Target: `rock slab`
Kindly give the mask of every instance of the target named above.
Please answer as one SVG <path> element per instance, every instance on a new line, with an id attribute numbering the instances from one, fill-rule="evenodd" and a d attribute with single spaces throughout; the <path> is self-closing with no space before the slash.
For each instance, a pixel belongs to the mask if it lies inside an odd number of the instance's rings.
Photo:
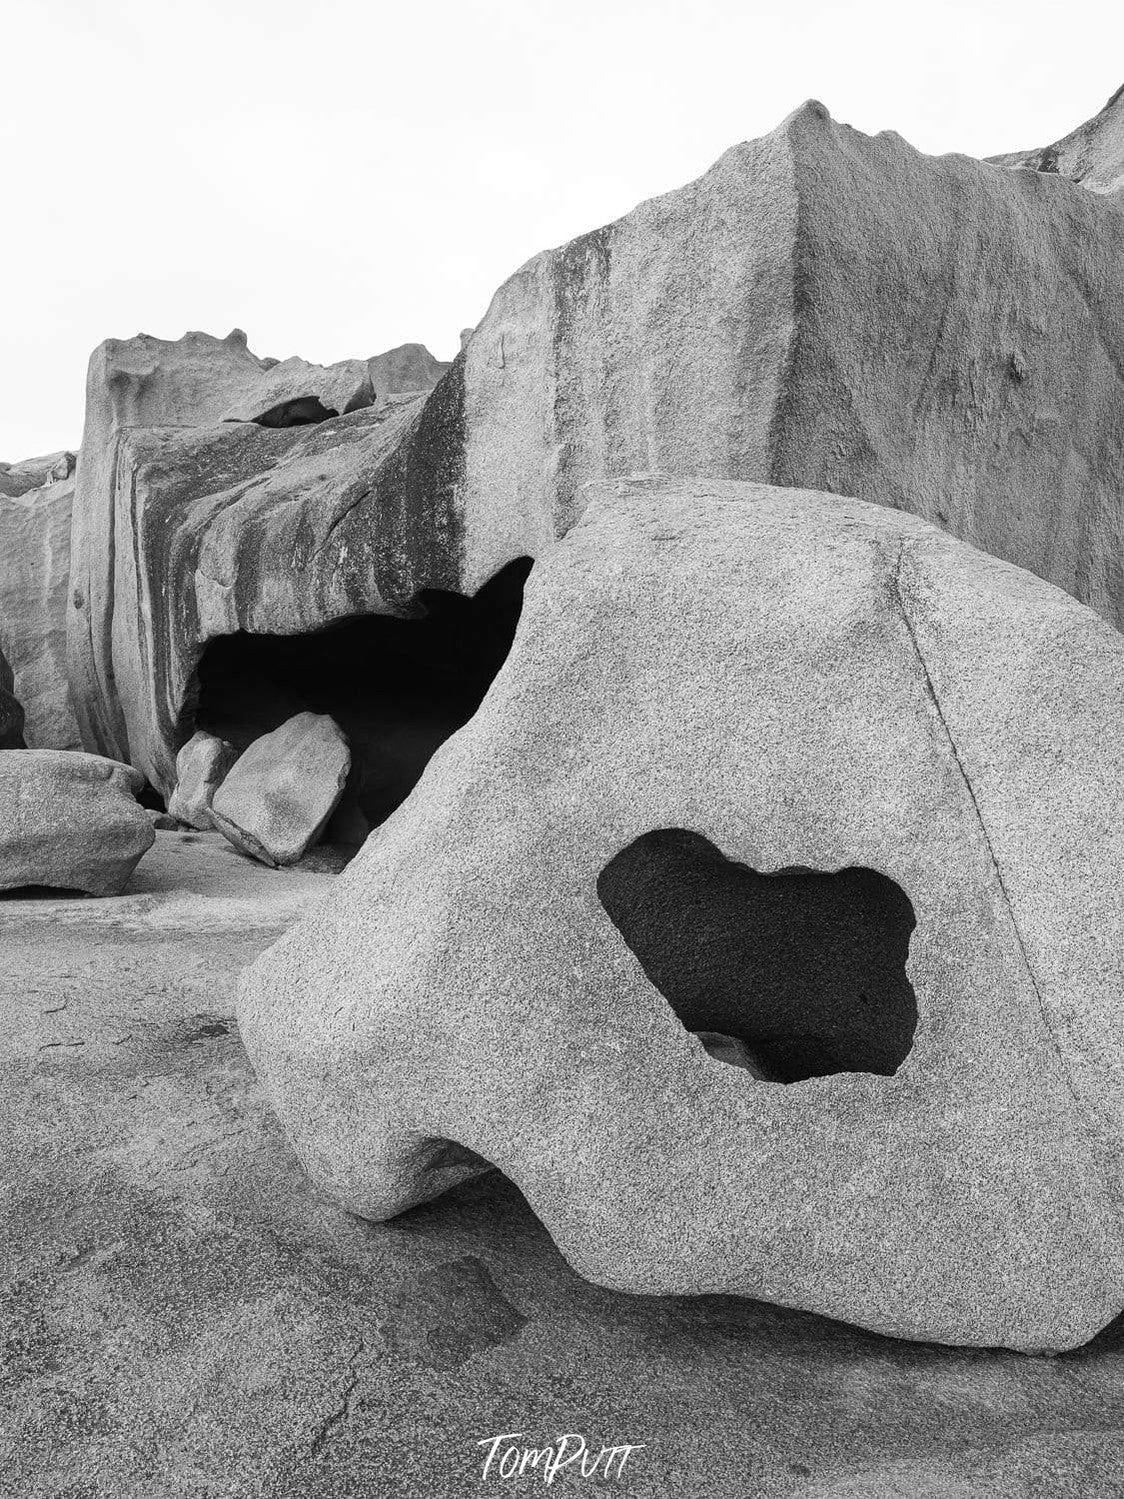
<path id="1" fill-rule="evenodd" d="M 215 794 L 211 806 L 212 824 L 240 850 L 263 862 L 277 867 L 297 862 L 316 841 L 342 796 L 351 761 L 347 740 L 329 715 L 306 712 L 294 716 L 274 731 L 255 740 L 234 764 Z"/>
<path id="2" fill-rule="evenodd" d="M 735 1293 L 829 1315 L 889 1335 L 948 1343 L 1056 1351 L 1086 1342 L 1124 1307 L 1124 1042 L 1119 999 L 1124 983 L 1124 637 L 1062 592 L 910 515 L 832 495 L 719 482 L 638 480 L 592 487 L 580 523 L 535 568 L 512 653 L 475 717 L 436 754 L 408 803 L 365 846 L 318 908 L 248 970 L 240 1002 L 240 1032 L 292 1143 L 315 1181 L 353 1213 L 386 1219 L 493 1164 L 515 1180 L 574 1268 L 602 1285 L 643 1293 Z M 755 872 L 875 870 L 907 896 L 915 919 L 905 967 L 919 1017 L 907 1053 L 890 1076 L 863 1069 L 778 1083 L 708 1055 L 634 956 L 597 894 L 607 864 L 661 828 L 698 834 Z"/>
<path id="3" fill-rule="evenodd" d="M 0 889 L 36 886 L 82 891 L 99 896 L 117 895 L 125 888 L 139 860 L 152 845 L 156 834 L 148 812 L 135 800 L 144 786 L 143 776 L 130 767 L 87 753 L 43 750 L 0 752 Z"/>

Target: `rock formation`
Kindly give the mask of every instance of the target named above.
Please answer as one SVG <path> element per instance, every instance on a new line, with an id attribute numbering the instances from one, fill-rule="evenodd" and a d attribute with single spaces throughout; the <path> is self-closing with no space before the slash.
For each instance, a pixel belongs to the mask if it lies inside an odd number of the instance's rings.
<path id="1" fill-rule="evenodd" d="M 1111 203 L 1061 178 L 1014 172 L 959 156 L 929 158 L 889 132 L 872 138 L 832 121 L 823 106 L 810 102 L 764 139 L 733 147 L 701 179 L 528 264 L 500 289 L 464 351 L 463 400 L 449 431 L 464 431 L 455 493 L 463 521 L 469 587 L 517 550 L 532 555 L 574 521 L 586 481 L 634 471 L 747 479 L 838 492 L 917 513 L 965 540 L 1049 579 L 1118 624 L 1124 623 L 1124 517 L 1118 501 L 1124 446 L 1119 370 L 1124 367 L 1124 218 Z"/>
<path id="2" fill-rule="evenodd" d="M 377 400 L 384 401 L 413 394 L 426 393 L 434 388 L 442 377 L 451 367 L 451 361 L 438 361 L 423 344 L 407 343 L 367 360 L 368 372 Z"/>
<path id="3" fill-rule="evenodd" d="M 80 738 L 70 700 L 66 652 L 66 622 L 75 454 L 62 452 L 7 467 L 0 476 L 0 651 L 7 657 L 15 676 L 15 690 L 26 712 L 25 739 L 29 747 L 51 749 L 79 748 Z"/>
<path id="4" fill-rule="evenodd" d="M 50 454 L 14 463 L 0 462 L 0 496 L 15 498 L 42 486 L 67 479 L 74 471 L 76 454 L 66 450 L 60 450 Z"/>
<path id="5" fill-rule="evenodd" d="M 412 799 L 363 849 L 321 905 L 248 970 L 238 1011 L 242 1037 L 297 1152 L 316 1182 L 353 1213 L 385 1219 L 494 1163 L 515 1180 L 576 1270 L 606 1285 L 644 1293 L 732 1292 L 803 1308 L 903 1337 L 1024 1349 L 1065 1349 L 1086 1341 L 1124 1306 L 1124 1062 L 1119 894 L 1124 874 L 1124 638 L 1063 592 L 904 513 L 826 494 L 714 482 L 638 480 L 599 485 L 578 499 L 585 518 L 535 569 L 513 651 L 474 720 L 436 753 Z M 736 971 L 742 921 L 754 919 L 775 954 L 791 950 L 804 965 L 808 1019 L 783 1002 L 784 962 L 758 976 L 765 995 Z M 742 1045 L 741 1067 L 707 1054 L 716 1033 Z M 814 1015 L 821 984 L 831 984 L 833 1014 Z"/>
<path id="6" fill-rule="evenodd" d="M 175 755 L 197 727 L 220 732 L 240 749 L 311 704 L 283 690 L 264 703 L 262 682 L 241 683 L 226 694 L 248 715 L 233 725 L 201 721 L 199 669 L 206 644 L 219 637 L 305 634 L 352 615 L 419 614 L 418 591 L 457 585 L 457 538 L 440 495 L 442 463 L 425 440 L 435 416 L 421 423 L 422 401 L 394 388 L 426 375 L 418 346 L 319 372 L 320 386 L 293 381 L 291 361 L 264 369 L 237 332 L 223 341 L 194 333 L 174 344 L 147 338 L 103 345 L 90 363 L 85 434 L 78 472 L 79 513 L 75 520 L 70 661 L 85 741 L 135 764 L 167 796 L 176 784 Z M 374 403 L 335 418 L 289 426 L 279 412 L 286 402 L 326 403 L 359 386 Z M 393 472 L 373 494 L 370 483 L 388 452 Z M 451 726 L 470 714 L 479 694 Z"/>
<path id="7" fill-rule="evenodd" d="M 135 799 L 143 787 L 143 777 L 130 767 L 85 753 L 43 750 L 0 752 L 0 889 L 42 886 L 106 896 L 122 892 L 138 862 L 154 841 L 155 833 L 149 813 Z"/>
<path id="8" fill-rule="evenodd" d="M 295 864 L 317 839 L 342 796 L 351 762 L 347 740 L 330 716 L 302 712 L 254 742 L 233 765 L 211 799 L 211 823 L 242 851 L 271 866 Z"/>
<path id="9" fill-rule="evenodd" d="M 78 489 L 70 641 L 72 686 L 85 744 L 134 763 L 166 795 L 174 784 L 176 752 L 198 727 L 236 738 L 240 748 L 300 710 L 339 714 L 337 702 L 278 700 L 264 720 L 229 730 L 206 717 L 208 659 L 220 637 L 236 636 L 249 653 L 265 637 L 304 637 L 344 620 L 421 617 L 426 590 L 470 596 L 517 559 L 536 557 L 578 519 L 585 483 L 608 475 L 650 471 L 815 487 L 910 511 L 1063 587 L 1117 625 L 1124 623 L 1124 517 L 1118 501 L 1124 451 L 1119 372 L 1124 365 L 1124 218 L 1110 199 L 1063 179 L 955 157 L 928 158 L 891 133 L 866 138 L 808 103 L 764 139 L 734 147 L 702 178 L 527 264 L 499 290 L 455 362 L 428 396 L 399 400 L 390 387 L 436 376 L 436 360 L 400 350 L 365 363 L 375 404 L 307 427 L 257 425 L 345 408 L 364 383 L 361 360 L 320 372 L 318 391 L 248 353 L 243 336 L 104 344 L 91 363 Z M 419 730 L 407 788 L 431 746 L 466 716 L 459 703 Z"/>
<path id="10" fill-rule="evenodd" d="M 1105 194 L 1119 193 L 1124 186 L 1124 86 L 1108 100 L 1100 112 L 1061 140 L 1049 146 L 1032 151 L 1011 153 L 989 158 L 993 163 L 1011 168 L 1024 168 L 1040 173 L 1053 173 L 1069 178 L 1094 192 Z"/>

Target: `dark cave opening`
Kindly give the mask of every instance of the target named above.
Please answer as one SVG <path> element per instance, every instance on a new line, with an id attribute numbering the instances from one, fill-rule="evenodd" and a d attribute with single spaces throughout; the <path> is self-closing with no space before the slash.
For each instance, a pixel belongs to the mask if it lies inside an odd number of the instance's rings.
<path id="1" fill-rule="evenodd" d="M 411 791 L 437 748 L 473 715 L 510 650 L 521 609 L 524 584 L 532 566 L 529 557 L 510 562 L 472 597 L 435 589 L 417 594 L 415 617 L 358 615 L 306 634 L 281 635 L 238 633 L 209 641 L 198 667 L 194 725 L 231 742 L 238 751 L 304 710 L 330 714 L 349 739 L 353 764 L 344 795 L 324 834 L 324 841 L 355 845 L 395 810 Z"/>
<path id="2" fill-rule="evenodd" d="M 685 1028 L 698 1034 L 709 1052 L 723 1061 L 737 1061 L 768 1081 L 788 1083 L 847 1071 L 894 1075 L 910 1051 L 918 1018 L 916 1000 L 905 969 L 915 918 L 908 896 L 892 879 L 868 868 L 852 867 L 831 873 L 796 867 L 763 874 L 729 859 L 703 835 L 682 829 L 657 829 L 637 839 L 606 863 L 596 883 L 601 904 L 650 979 L 667 1000 Z"/>
<path id="3" fill-rule="evenodd" d="M 315 425 L 338 416 L 339 412 L 334 408 L 325 406 L 316 395 L 285 399 L 253 419 L 255 424 L 272 429 L 285 429 L 296 426 Z"/>

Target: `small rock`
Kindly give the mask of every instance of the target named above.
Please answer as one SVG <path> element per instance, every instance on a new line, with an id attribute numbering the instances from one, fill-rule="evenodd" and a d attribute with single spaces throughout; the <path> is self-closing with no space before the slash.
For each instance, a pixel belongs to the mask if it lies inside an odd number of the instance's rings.
<path id="1" fill-rule="evenodd" d="M 213 825 L 241 851 L 273 867 L 297 862 L 317 839 L 342 795 L 350 766 L 348 741 L 331 716 L 304 711 L 254 742 L 237 761 L 214 796 L 210 814 Z"/>
<path id="2" fill-rule="evenodd" d="M 179 750 L 176 760 L 177 784 L 168 802 L 168 813 L 179 822 L 204 831 L 212 827 L 211 806 L 215 793 L 238 758 L 238 752 L 231 743 L 200 729 Z"/>
<path id="3" fill-rule="evenodd" d="M 768 1076 L 745 1043 L 739 1038 L 713 1031 L 699 1031 L 695 1034 L 709 1056 L 728 1065 L 743 1068 L 760 1080 L 767 1080 Z"/>

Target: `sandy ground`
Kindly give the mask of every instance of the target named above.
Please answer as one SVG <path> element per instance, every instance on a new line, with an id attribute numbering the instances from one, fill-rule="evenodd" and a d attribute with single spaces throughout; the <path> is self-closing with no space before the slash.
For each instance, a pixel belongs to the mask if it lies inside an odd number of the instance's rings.
<path id="1" fill-rule="evenodd" d="M 245 1058 L 232 1016 L 236 973 L 327 888 L 328 872 L 272 872 L 242 859 L 215 836 L 161 833 L 126 896 L 113 900 L 0 899 L 0 1494 L 32 1499 L 383 1495 L 443 1499 L 484 1492 L 528 1493 L 545 1486 L 541 1469 L 481 1481 L 484 1446 L 497 1433 L 524 1432 L 513 1444 L 542 1448 L 566 1432 L 583 1433 L 592 1448 L 644 1444 L 611 1479 L 562 1468 L 552 1489 L 648 1496 L 900 1496 L 904 1499 L 1124 1494 L 1124 1323 L 1116 1323 L 1085 1350 L 1049 1360 L 894 1343 L 810 1316 L 727 1298 L 665 1299 L 619 1296 L 588 1285 L 568 1269 L 514 1187 L 496 1174 L 385 1226 L 354 1220 L 317 1195 L 290 1154 Z"/>

